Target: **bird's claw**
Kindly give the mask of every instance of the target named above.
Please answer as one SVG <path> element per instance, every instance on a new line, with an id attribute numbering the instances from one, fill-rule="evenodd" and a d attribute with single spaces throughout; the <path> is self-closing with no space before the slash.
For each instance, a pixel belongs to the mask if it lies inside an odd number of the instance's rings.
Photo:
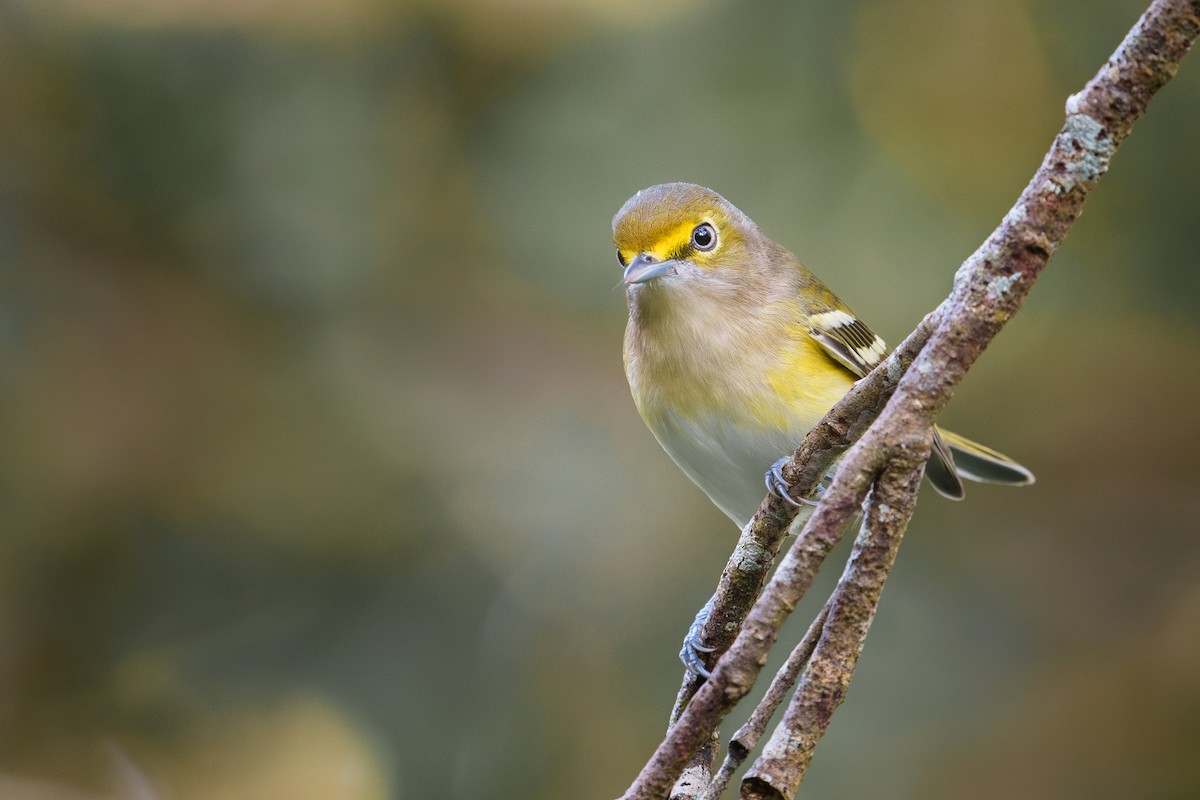
<path id="1" fill-rule="evenodd" d="M 806 505 L 816 507 L 817 501 L 806 498 L 798 499 L 791 496 L 789 486 L 782 474 L 782 468 L 789 461 L 791 457 L 783 457 L 772 464 L 765 476 L 766 488 L 771 495 L 778 497 L 796 508 Z M 818 487 L 818 494 L 823 491 L 823 487 Z"/>
<path id="2" fill-rule="evenodd" d="M 704 644 L 703 629 L 710 615 L 715 597 L 708 601 L 696 616 L 685 637 L 679 655 L 686 669 L 688 682 L 692 682 L 698 678 L 709 679 L 712 674 L 706 663 L 706 656 L 716 652 L 717 648 Z M 788 484 L 782 474 L 782 467 L 789 461 L 789 457 L 784 457 L 774 463 L 765 474 L 766 487 L 770 494 L 782 498 L 794 507 L 816 506 L 818 501 L 806 498 L 798 499 L 791 496 Z M 815 489 L 818 499 L 825 489 L 823 482 Z"/>
<path id="3" fill-rule="evenodd" d="M 704 626 L 709 616 L 712 599 L 709 600 L 696 616 L 685 637 L 679 656 L 685 667 L 688 683 L 700 678 L 706 680 L 712 676 L 704 660 L 705 655 L 715 652 L 717 648 L 704 644 L 702 635 Z"/>

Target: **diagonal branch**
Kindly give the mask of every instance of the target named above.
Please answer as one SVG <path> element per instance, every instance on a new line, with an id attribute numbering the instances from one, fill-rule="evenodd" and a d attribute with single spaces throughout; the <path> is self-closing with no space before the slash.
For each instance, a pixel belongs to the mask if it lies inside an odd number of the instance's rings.
<path id="1" fill-rule="evenodd" d="M 777 800 L 794 797 L 819 742 L 846 693 L 878 605 L 884 583 L 892 567 L 908 523 L 914 511 L 927 450 L 916 449 L 909 452 L 909 458 L 892 460 L 874 485 L 867 502 L 864 522 L 843 576 L 830 601 L 827 621 L 785 716 L 743 780 L 743 797 L 752 800 Z"/>
<path id="2" fill-rule="evenodd" d="M 771 717 L 785 698 L 812 657 L 819 638 L 824 629 L 830 605 L 828 601 L 812 623 L 805 635 L 776 674 L 763 698 L 756 707 L 747 721 L 731 738 L 726 757 L 722 766 L 707 788 L 701 800 L 718 800 L 735 772 L 757 745 Z"/>
<path id="3" fill-rule="evenodd" d="M 783 621 L 840 535 L 840 528 L 859 507 L 877 478 L 893 458 L 927 454 L 930 428 L 977 357 L 1023 303 L 1032 285 L 1082 209 L 1083 203 L 1154 94 L 1170 80 L 1200 31 L 1200 0 L 1155 0 L 1097 75 L 1066 103 L 1067 120 L 1029 185 L 995 231 L 958 270 L 950 299 L 923 324 L 937 327 L 899 383 L 878 420 L 845 457 L 829 489 L 728 650 L 680 716 L 623 798 L 664 798 L 686 764 L 710 737 L 726 714 L 751 688 Z M 809 436 L 801 449 L 809 459 L 785 467 L 784 477 L 813 486 L 844 443 L 869 404 L 863 396 L 890 384 L 904 362 L 892 357 L 830 414 L 842 423 L 823 422 L 824 433 Z M 780 501 L 767 501 L 749 527 L 770 526 L 762 540 L 781 539 L 790 520 Z"/>

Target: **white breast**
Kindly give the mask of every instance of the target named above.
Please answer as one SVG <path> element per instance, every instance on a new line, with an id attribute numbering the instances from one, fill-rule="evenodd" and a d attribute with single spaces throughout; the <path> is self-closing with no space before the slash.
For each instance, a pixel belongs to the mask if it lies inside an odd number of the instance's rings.
<path id="1" fill-rule="evenodd" d="M 791 455 L 802 439 L 804 433 L 769 432 L 755 431 L 735 426 L 725 419 L 710 417 L 695 420 L 685 419 L 672 411 L 665 411 L 646 421 L 664 449 L 681 469 L 702 489 L 717 506 L 742 528 L 748 523 L 766 495 L 764 476 L 772 464 L 780 458 Z"/>

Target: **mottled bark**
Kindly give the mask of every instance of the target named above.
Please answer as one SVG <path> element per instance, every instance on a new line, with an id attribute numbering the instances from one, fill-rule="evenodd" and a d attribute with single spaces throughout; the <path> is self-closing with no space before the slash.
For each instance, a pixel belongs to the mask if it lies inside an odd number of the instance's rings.
<path id="1" fill-rule="evenodd" d="M 819 638 L 823 631 L 830 606 L 828 602 L 811 624 L 805 635 L 776 674 L 763 698 L 756 707 L 747 721 L 731 738 L 724 763 L 702 796 L 702 800 L 718 800 L 736 771 L 757 745 L 772 716 L 791 690 L 797 679 L 812 657 Z"/>

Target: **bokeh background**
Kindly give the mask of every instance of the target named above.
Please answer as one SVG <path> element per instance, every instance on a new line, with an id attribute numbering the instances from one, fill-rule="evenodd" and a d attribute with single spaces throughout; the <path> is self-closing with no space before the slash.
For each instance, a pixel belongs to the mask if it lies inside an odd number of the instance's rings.
<path id="1" fill-rule="evenodd" d="M 1142 0 L 760 2 L 592 0 L 0 0 L 0 794 L 5 800 L 263 798 L 610 798 L 622 792 L 659 738 L 681 673 L 674 653 L 694 611 L 708 596 L 737 532 L 661 453 L 628 400 L 619 354 L 625 311 L 609 234 L 611 215 L 634 190 L 670 179 L 714 186 L 823 276 L 893 343 L 948 292 L 952 271 L 1005 214 L 1061 124 L 1063 101 L 1097 69 L 1143 9 Z M 1040 480 L 1026 491 L 976 486 L 961 505 L 924 495 L 849 697 L 820 748 L 803 793 L 822 798 L 1188 798 L 1200 795 L 1200 320 L 1200 57 L 1193 56 L 1136 129 L 1022 312 L 970 375 L 944 422 L 1028 463 Z M 796 638 L 821 600 L 814 593 L 788 630 Z"/>

